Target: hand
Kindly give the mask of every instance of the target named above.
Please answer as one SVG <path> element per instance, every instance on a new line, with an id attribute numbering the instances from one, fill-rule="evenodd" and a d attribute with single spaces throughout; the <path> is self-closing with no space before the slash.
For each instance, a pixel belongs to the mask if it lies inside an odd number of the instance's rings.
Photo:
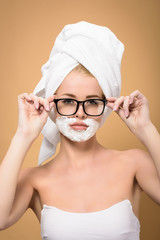
<path id="1" fill-rule="evenodd" d="M 126 124 L 133 133 L 137 135 L 141 133 L 139 132 L 150 123 L 149 109 L 148 102 L 146 98 L 142 93 L 137 90 L 133 92 L 128 96 L 124 97 L 125 96 L 122 96 L 118 98 L 107 98 L 108 101 L 107 106 L 109 107 L 119 115 L 120 117 Z"/>
<path id="2" fill-rule="evenodd" d="M 19 119 L 17 132 L 18 131 L 28 136 L 32 137 L 34 139 L 38 136 L 46 122 L 48 117 L 49 112 L 50 112 L 54 105 L 55 105 L 53 101 L 55 97 L 55 95 L 52 96 L 46 99 L 37 96 L 33 94 L 24 93 L 18 96 L 19 114 Z"/>

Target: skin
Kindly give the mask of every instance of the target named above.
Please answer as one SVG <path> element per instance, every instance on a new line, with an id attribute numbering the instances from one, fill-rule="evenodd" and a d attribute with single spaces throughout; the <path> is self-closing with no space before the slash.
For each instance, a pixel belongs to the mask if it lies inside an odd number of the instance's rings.
<path id="1" fill-rule="evenodd" d="M 149 114 L 148 101 L 139 91 L 132 92 L 129 96 L 117 98 L 107 98 L 108 102 L 107 106 L 114 110 L 138 139 L 144 144 L 148 152 L 137 149 L 133 149 L 125 151 L 118 151 L 105 148 L 98 143 L 96 139 L 96 135 L 87 141 L 78 143 L 72 142 L 61 134 L 61 144 L 59 153 L 54 159 L 40 167 L 36 167 L 20 170 L 26 155 L 33 142 L 37 138 L 46 122 L 49 112 L 54 107 L 53 98 L 69 97 L 69 95 L 78 100 L 87 100 L 89 95 L 95 95 L 99 98 L 102 98 L 102 91 L 96 79 L 74 71 L 72 71 L 64 80 L 58 89 L 56 95 L 52 96 L 47 99 L 40 98 L 32 94 L 23 93 L 18 97 L 19 111 L 19 118 L 18 127 L 7 153 L 0 166 L 0 190 L 1 194 L 0 203 L 0 209 L 1 215 L 0 224 L 0 228 L 4 229 L 15 223 L 24 213 L 30 207 L 40 221 L 41 213 L 44 204 L 56 207 L 63 210 L 71 212 L 92 212 L 102 210 L 126 199 L 130 200 L 134 213 L 138 218 L 140 194 L 144 190 L 154 202 L 160 204 L 160 137 L 157 130 L 150 120 Z M 81 104 L 78 111 L 74 116 L 78 122 L 91 117 L 84 114 Z M 93 118 L 100 123 L 102 117 L 103 116 Z M 57 112 L 56 117 L 59 116 Z"/>

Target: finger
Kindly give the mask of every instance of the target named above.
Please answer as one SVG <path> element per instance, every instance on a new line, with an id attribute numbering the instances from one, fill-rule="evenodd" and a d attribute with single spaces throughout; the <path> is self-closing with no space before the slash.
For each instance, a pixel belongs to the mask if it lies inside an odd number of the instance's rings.
<path id="1" fill-rule="evenodd" d="M 54 102 L 51 106 L 50 103 L 52 103 L 54 98 L 55 98 L 55 95 L 51 96 L 48 98 L 47 99 L 40 97 L 37 96 L 32 93 L 29 95 L 34 103 L 34 105 L 36 109 L 41 111 L 45 108 L 46 111 L 50 111 L 54 104 Z"/>
<path id="2" fill-rule="evenodd" d="M 24 100 L 31 101 L 32 100 L 28 93 L 22 93 L 24 94 L 20 94 L 18 97 L 19 99 Z"/>
<path id="3" fill-rule="evenodd" d="M 119 98 L 114 102 L 113 111 L 116 111 L 120 108 L 122 108 L 122 103 L 123 105 L 124 99 L 126 97 L 122 96 Z"/>
<path id="4" fill-rule="evenodd" d="M 107 101 L 106 106 L 112 109 L 113 111 L 114 103 L 117 99 L 118 98 L 113 97 L 107 97 L 106 99 Z"/>
<path id="5" fill-rule="evenodd" d="M 31 92 L 30 96 L 34 102 L 34 105 L 37 110 L 41 110 L 41 111 L 45 108 L 48 112 L 50 109 L 49 104 L 47 100 L 48 99 L 45 99 L 41 97 L 39 97 L 35 95 L 32 93 Z"/>
<path id="6" fill-rule="evenodd" d="M 38 100 L 39 103 L 42 107 L 43 105 L 46 111 L 50 111 L 50 105 L 48 99 L 45 99 L 41 97 L 39 97 Z"/>
<path id="7" fill-rule="evenodd" d="M 44 110 L 44 106 L 40 105 L 39 110 L 42 112 Z"/>
<path id="8" fill-rule="evenodd" d="M 49 103 L 50 109 L 51 110 L 55 105 L 55 104 L 54 100 L 56 96 L 54 95 L 51 96 L 47 98 L 47 99 Z"/>
<path id="9" fill-rule="evenodd" d="M 133 99 L 136 97 L 140 99 L 144 97 L 142 93 L 138 90 L 136 90 L 130 94 L 130 98 L 133 104 Z"/>
<path id="10" fill-rule="evenodd" d="M 55 107 L 55 104 L 56 103 L 52 102 L 50 104 L 50 112 L 52 109 L 53 108 Z"/>
<path id="11" fill-rule="evenodd" d="M 115 102 L 109 102 L 109 100 L 106 104 L 106 106 L 112 109 L 113 111 L 114 103 Z"/>
<path id="12" fill-rule="evenodd" d="M 123 107 L 123 111 L 126 118 L 129 116 L 129 109 L 130 101 L 128 100 L 130 100 L 129 96 L 127 96 L 124 98 Z"/>
<path id="13" fill-rule="evenodd" d="M 118 98 L 112 97 L 108 97 L 105 99 L 109 102 L 115 102 L 117 99 Z"/>
<path id="14" fill-rule="evenodd" d="M 29 95 L 33 101 L 34 100 L 39 97 L 35 95 L 36 94 L 30 93 Z"/>
<path id="15" fill-rule="evenodd" d="M 39 96 L 37 96 L 32 93 L 29 94 L 29 95 L 31 98 L 33 102 L 36 109 L 38 110 L 40 106 L 39 104 L 38 97 Z"/>
<path id="16" fill-rule="evenodd" d="M 53 102 L 54 98 L 55 100 L 56 95 L 53 95 L 49 97 L 46 99 L 50 102 Z"/>
<path id="17" fill-rule="evenodd" d="M 46 111 L 50 111 L 53 107 L 55 104 L 53 101 L 55 97 L 56 96 L 50 96 L 50 97 L 46 99 L 39 97 L 38 99 L 39 105 L 45 106 L 44 107 Z"/>

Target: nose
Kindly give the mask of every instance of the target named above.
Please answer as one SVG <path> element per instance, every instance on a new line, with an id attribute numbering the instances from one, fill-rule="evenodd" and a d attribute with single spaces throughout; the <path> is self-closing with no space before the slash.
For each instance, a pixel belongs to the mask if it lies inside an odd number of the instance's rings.
<path id="1" fill-rule="evenodd" d="M 79 104 L 79 107 L 76 113 L 75 112 L 75 117 L 81 119 L 85 119 L 87 116 L 84 111 L 83 108 L 82 104 Z"/>

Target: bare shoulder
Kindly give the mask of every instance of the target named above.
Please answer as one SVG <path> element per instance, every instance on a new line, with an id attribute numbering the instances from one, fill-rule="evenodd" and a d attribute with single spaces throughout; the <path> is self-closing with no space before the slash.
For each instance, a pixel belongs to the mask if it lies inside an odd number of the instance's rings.
<path id="1" fill-rule="evenodd" d="M 25 168 L 21 170 L 19 175 L 19 179 L 26 179 L 26 180 L 30 178 L 34 173 L 35 169 L 34 167 L 29 167 L 31 168 Z"/>
<path id="2" fill-rule="evenodd" d="M 32 167 L 28 168 L 25 168 L 21 170 L 19 175 L 18 182 L 22 182 L 28 184 L 33 185 L 33 181 L 35 180 L 36 176 L 38 176 L 39 171 L 38 167 Z"/>
<path id="3" fill-rule="evenodd" d="M 145 151 L 140 149 L 136 149 L 122 150 L 106 149 L 104 149 L 104 153 L 107 155 L 109 151 L 109 155 L 118 160 L 119 159 L 120 161 L 120 159 L 127 162 L 128 160 L 131 164 L 131 162 L 135 163 L 141 159 L 144 161 L 149 157 L 149 154 Z"/>
<path id="4" fill-rule="evenodd" d="M 28 182 L 29 183 L 33 183 L 39 176 L 40 178 L 40 175 L 45 173 L 44 166 L 41 167 L 37 166 L 35 167 L 31 167 L 22 169 L 20 172 L 19 176 L 19 180 L 23 180 L 22 179 Z"/>
<path id="5" fill-rule="evenodd" d="M 126 161 L 132 164 L 136 169 L 138 172 L 138 168 L 139 169 L 149 164 L 153 164 L 153 162 L 148 152 L 144 150 L 140 149 L 130 149 L 122 152 L 122 156 L 124 156 L 125 161 Z"/>
<path id="6" fill-rule="evenodd" d="M 122 156 L 124 156 L 124 160 L 132 166 L 133 169 L 134 167 L 135 172 L 135 176 L 137 180 L 137 174 L 141 171 L 139 170 L 145 169 L 145 171 L 151 167 L 151 165 L 153 169 L 154 165 L 154 164 L 148 152 L 144 150 L 140 149 L 130 149 L 122 152 Z"/>
<path id="7" fill-rule="evenodd" d="M 149 156 L 148 152 L 145 151 L 141 149 L 128 149 L 130 150 L 120 151 L 114 151 L 114 154 L 118 156 L 117 157 L 121 159 L 125 162 L 127 163 L 128 162 L 131 164 L 138 166 L 137 167 L 146 163 L 146 161 L 150 161 L 151 160 Z"/>
<path id="8" fill-rule="evenodd" d="M 111 149 L 104 149 L 104 154 L 106 157 L 106 159 L 112 159 L 112 162 L 114 162 L 119 165 L 123 166 L 125 169 L 125 170 L 129 169 L 128 170 L 132 171 L 132 173 L 136 175 L 139 169 L 142 169 L 144 166 L 149 165 L 153 165 L 153 162 L 151 158 L 150 157 L 149 153 L 141 149 L 132 149 L 120 151 Z"/>
<path id="9" fill-rule="evenodd" d="M 160 186 L 160 181 L 156 167 L 153 160 L 148 152 L 140 149 L 133 149 L 129 150 L 124 153 L 127 158 L 126 159 L 127 162 L 130 162 L 135 171 L 135 178 L 142 191 L 143 191 L 155 202 L 159 204 L 160 204 L 160 190 L 159 192 Z"/>
<path id="10" fill-rule="evenodd" d="M 34 173 L 34 168 L 25 168 L 21 170 L 18 177 L 18 185 L 28 186 L 32 187 L 32 177 Z"/>
<path id="11" fill-rule="evenodd" d="M 51 160 L 50 162 L 46 163 L 45 164 L 41 166 L 37 166 L 28 168 L 22 169 L 19 175 L 19 181 L 24 181 L 27 183 L 25 184 L 29 184 L 35 189 L 33 190 L 37 190 L 42 184 L 44 185 L 46 181 L 49 179 L 51 174 L 53 178 L 53 176 L 56 171 L 54 165 Z"/>

